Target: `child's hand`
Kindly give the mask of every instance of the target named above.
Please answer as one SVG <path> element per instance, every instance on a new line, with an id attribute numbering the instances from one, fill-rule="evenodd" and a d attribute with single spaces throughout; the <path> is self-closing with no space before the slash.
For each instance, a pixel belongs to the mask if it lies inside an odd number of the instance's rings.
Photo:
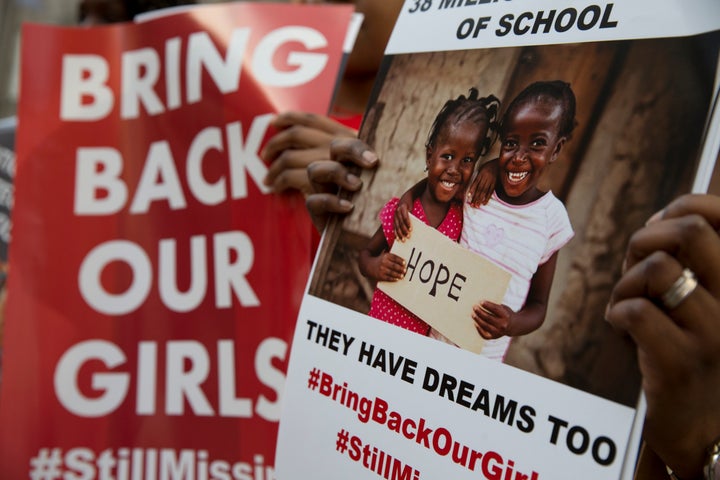
<path id="1" fill-rule="evenodd" d="M 471 206 L 476 208 L 487 203 L 491 197 L 496 185 L 498 169 L 498 160 L 494 159 L 483 164 L 480 168 L 476 176 L 471 184 L 468 188 L 467 197 Z"/>
<path id="2" fill-rule="evenodd" d="M 388 281 L 392 282 L 400 280 L 404 277 L 406 269 L 405 262 L 401 257 L 386 251 L 379 256 L 374 277 L 379 281 Z"/>
<path id="3" fill-rule="evenodd" d="M 396 208 L 394 216 L 393 225 L 397 240 L 402 242 L 409 238 L 412 230 L 409 214 L 409 209 L 406 203 L 404 203 L 401 198 L 401 201 Z"/>
<path id="4" fill-rule="evenodd" d="M 510 308 L 505 305 L 493 303 L 487 300 L 473 306 L 473 310 L 472 317 L 478 332 L 484 339 L 496 339 L 506 335 L 510 327 L 512 317 L 514 313 Z"/>

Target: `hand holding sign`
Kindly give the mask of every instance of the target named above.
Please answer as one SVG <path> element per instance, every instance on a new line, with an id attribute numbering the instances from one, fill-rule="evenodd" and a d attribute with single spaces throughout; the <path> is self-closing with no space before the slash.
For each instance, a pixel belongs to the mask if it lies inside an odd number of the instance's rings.
<path id="1" fill-rule="evenodd" d="M 391 252 L 384 252 L 379 256 L 375 258 L 374 267 L 376 270 L 374 273 L 375 277 L 382 281 L 391 282 L 401 280 L 404 276 L 406 272 L 405 262 L 403 258 Z"/>
<path id="2" fill-rule="evenodd" d="M 400 303 L 462 348 L 479 353 L 485 342 L 476 329 L 472 317 L 473 305 L 485 300 L 501 303 L 510 279 L 510 273 L 478 255 L 463 248 L 411 215 L 412 236 L 404 242 L 395 242 L 391 252 L 405 259 L 407 271 L 403 280 L 395 282 L 379 282 L 377 287 Z"/>
<path id="3" fill-rule="evenodd" d="M 494 302 L 485 301 L 473 306 L 472 318 L 476 326 L 478 331 L 483 338 L 490 339 L 500 338 L 505 335 L 509 335 L 509 329 L 511 318 L 514 312 L 506 305 L 494 303 Z"/>

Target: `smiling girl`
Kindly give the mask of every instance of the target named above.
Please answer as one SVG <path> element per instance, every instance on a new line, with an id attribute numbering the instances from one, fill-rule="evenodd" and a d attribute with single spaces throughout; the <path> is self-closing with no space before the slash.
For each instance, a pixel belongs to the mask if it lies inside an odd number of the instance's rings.
<path id="1" fill-rule="evenodd" d="M 413 201 L 411 211 L 416 217 L 455 241 L 459 238 L 462 227 L 462 199 L 478 158 L 485 153 L 491 142 L 488 132 L 490 125 L 494 125 L 499 101 L 493 96 L 478 98 L 478 91 L 472 88 L 467 97 L 462 95 L 455 99 L 447 101 L 437 116 L 430 130 L 426 144 L 426 167 L 427 177 L 421 193 Z M 393 225 L 394 214 L 399 202 L 398 198 L 393 198 L 384 206 L 379 215 L 382 224 L 359 255 L 359 267 L 363 275 L 376 281 L 396 281 L 402 278 L 405 272 L 405 265 L 403 259 L 389 252 L 395 240 Z M 368 315 L 424 335 L 428 335 L 429 325 L 376 288 Z"/>
<path id="2" fill-rule="evenodd" d="M 487 341 L 481 354 L 496 360 L 503 360 L 512 337 L 529 333 L 539 328 L 544 321 L 559 250 L 572 238 L 573 232 L 565 207 L 550 191 L 546 192 L 538 189 L 538 182 L 549 165 L 556 161 L 565 143 L 570 139 L 575 125 L 575 96 L 568 83 L 560 81 L 544 81 L 531 84 L 510 103 L 502 119 L 499 131 L 501 146 L 497 167 L 496 188 L 487 205 L 474 207 L 469 203 L 464 204 L 464 224 L 460 241 L 461 245 L 484 256 L 512 273 L 510 283 L 502 304 L 483 301 L 474 306 L 472 316 L 478 331 Z"/>

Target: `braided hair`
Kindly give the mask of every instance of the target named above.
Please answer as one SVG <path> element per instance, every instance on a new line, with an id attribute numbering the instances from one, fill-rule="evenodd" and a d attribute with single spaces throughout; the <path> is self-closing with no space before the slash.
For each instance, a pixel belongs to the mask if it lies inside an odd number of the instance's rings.
<path id="1" fill-rule="evenodd" d="M 498 125 L 497 118 L 500 105 L 500 101 L 493 94 L 486 97 L 479 97 L 478 89 L 471 87 L 467 96 L 461 95 L 446 102 L 436 117 L 430 129 L 426 143 L 426 148 L 434 148 L 441 130 L 449 123 L 460 123 L 466 121 L 487 123 L 488 127 L 485 137 L 478 139 L 478 146 L 479 156 L 485 155 L 491 148 L 497 137 L 497 129 Z"/>
<path id="2" fill-rule="evenodd" d="M 529 85 L 514 98 L 507 108 L 500 123 L 499 131 L 501 138 L 506 133 L 504 129 L 511 114 L 520 107 L 532 103 L 554 103 L 559 105 L 562 111 L 558 124 L 558 136 L 570 140 L 577 123 L 575 116 L 576 114 L 576 99 L 569 83 L 559 80 L 552 81 L 541 81 L 535 82 Z"/>

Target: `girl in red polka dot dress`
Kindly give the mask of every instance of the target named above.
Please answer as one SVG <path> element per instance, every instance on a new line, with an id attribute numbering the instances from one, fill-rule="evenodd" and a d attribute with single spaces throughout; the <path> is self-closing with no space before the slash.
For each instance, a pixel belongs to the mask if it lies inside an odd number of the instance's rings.
<path id="1" fill-rule="evenodd" d="M 417 218 L 440 231 L 454 241 L 458 241 L 462 228 L 462 199 L 478 158 L 489 150 L 499 103 L 494 96 L 478 98 L 478 91 L 472 88 L 467 96 L 462 95 L 455 99 L 447 101 L 437 116 L 430 130 L 426 144 L 426 163 L 427 181 L 421 194 L 415 198 L 411 212 Z M 394 214 L 399 202 L 399 198 L 393 198 L 384 206 L 379 215 L 382 224 L 359 255 L 359 266 L 363 275 L 376 281 L 398 281 L 404 276 L 406 269 L 403 259 L 389 252 L 395 240 L 393 225 Z M 376 288 L 368 315 L 424 335 L 428 335 L 429 325 L 381 291 Z"/>

